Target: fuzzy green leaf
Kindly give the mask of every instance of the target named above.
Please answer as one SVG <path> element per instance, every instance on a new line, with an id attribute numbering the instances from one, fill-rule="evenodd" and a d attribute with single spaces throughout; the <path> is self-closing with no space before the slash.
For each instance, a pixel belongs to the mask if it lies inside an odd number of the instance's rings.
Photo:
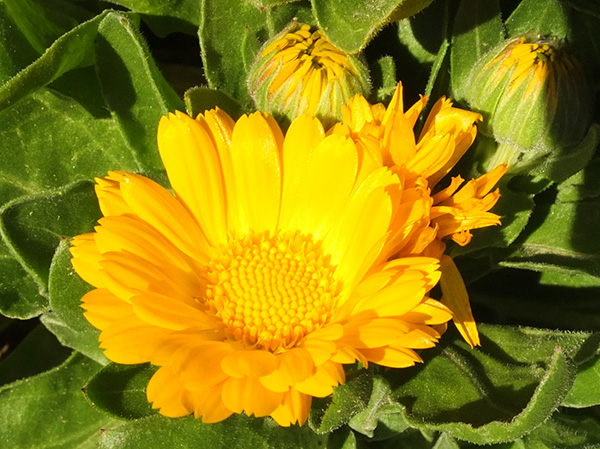
<path id="1" fill-rule="evenodd" d="M 86 400 L 81 390 L 86 381 L 99 370 L 100 365 L 78 354 L 74 354 L 61 366 L 36 376 L 12 383 L 0 389 L 0 439 L 5 447 L 13 449 L 71 449 L 75 448 L 90 449 L 98 447 L 98 439 L 101 434 L 101 429 L 111 421 L 108 417 L 92 408 Z"/>
<path id="2" fill-rule="evenodd" d="M 191 416 L 175 419 L 156 415 L 149 417 L 106 427 L 102 435 L 99 448 L 104 449 L 138 449 L 142 447 L 190 449 L 204 448 L 221 449 L 235 448 L 270 449 L 275 448 L 298 449 L 327 447 L 328 435 L 316 435 L 307 426 L 282 428 L 269 418 L 257 419 L 237 414 L 220 423 L 205 424 Z"/>
<path id="3" fill-rule="evenodd" d="M 402 406 L 396 402 L 393 398 L 392 392 L 388 382 L 382 376 L 374 376 L 372 393 L 366 409 L 353 416 L 349 422 L 349 426 L 353 429 L 375 440 L 381 440 L 386 439 L 395 434 L 405 431 L 409 426 L 402 414 Z"/>
<path id="4" fill-rule="evenodd" d="M 407 49 L 414 58 L 420 63 L 432 63 L 439 58 L 440 48 L 447 41 L 448 21 L 448 2 L 439 1 L 441 2 L 434 2 L 419 14 L 409 17 L 398 22 L 398 37 L 400 41 Z"/>
<path id="5" fill-rule="evenodd" d="M 424 353 L 426 360 L 424 366 L 412 372 L 401 373 L 394 381 L 400 384 L 396 391 L 398 399 L 406 408 L 406 417 L 412 426 L 446 432 L 457 438 L 480 444 L 486 444 L 510 441 L 522 436 L 545 421 L 563 400 L 572 383 L 573 367 L 567 355 L 577 351 L 588 336 L 584 334 L 575 335 L 529 329 L 515 329 L 481 325 L 482 348 L 471 350 L 460 340 Z"/>
<path id="6" fill-rule="evenodd" d="M 324 400 L 327 404 L 322 414 L 313 412 L 310 418 L 311 427 L 319 434 L 324 434 L 329 433 L 345 424 L 356 414 L 366 408 L 370 396 L 373 385 L 373 381 L 372 372 L 365 370 L 349 373 L 346 383 L 335 388 L 332 397 Z M 320 408 L 317 404 L 316 408 Z"/>
<path id="7" fill-rule="evenodd" d="M 94 61 L 93 48 L 99 25 L 107 13 L 107 11 L 74 28 L 57 39 L 39 58 L 0 87 L 0 110 L 4 109 L 13 104 L 27 95 L 57 79 L 63 74 L 75 68 L 92 65 Z"/>
<path id="8" fill-rule="evenodd" d="M 51 311 L 40 316 L 40 320 L 45 327 L 65 346 L 75 349 L 101 365 L 105 365 L 109 363 L 108 359 L 104 356 L 103 352 L 99 347 L 98 337 L 100 332 L 93 329 L 87 332 L 79 332 L 70 327 L 53 312 Z"/>
<path id="9" fill-rule="evenodd" d="M 184 98 L 187 114 L 194 118 L 199 114 L 203 113 L 208 110 L 218 107 L 226 112 L 236 121 L 243 113 L 241 105 L 221 91 L 212 89 L 205 87 L 194 87 L 185 92 Z"/>
<path id="10" fill-rule="evenodd" d="M 527 269 L 535 271 L 545 271 L 569 274 L 574 273 L 581 273 L 600 278 L 600 228 L 596 225 L 600 217 L 600 199 L 594 199 L 589 201 L 562 203 L 554 204 L 536 219 L 543 221 L 529 233 L 512 254 L 500 264 L 506 266 Z"/>
<path id="11" fill-rule="evenodd" d="M 336 0 L 311 0 L 315 16 L 320 27 L 328 38 L 334 45 L 348 53 L 355 53 L 363 49 L 374 36 L 384 25 L 410 16 L 418 12 L 430 4 L 432 0 L 378 0 L 374 1 Z"/>
<path id="12" fill-rule="evenodd" d="M 577 376 L 573 385 L 563 403 L 564 406 L 578 408 L 588 407 L 600 405 L 600 355 L 598 355 L 579 366 Z"/>
<path id="13" fill-rule="evenodd" d="M 540 34 L 547 37 L 565 38 L 569 32 L 569 9 L 561 0 L 522 0 L 519 5 L 506 21 L 507 32 L 511 37 L 527 33 L 535 34 Z"/>
<path id="14" fill-rule="evenodd" d="M 55 191 L 31 195 L 6 204 L 0 211 L 0 233 L 4 243 L 36 284 L 41 296 L 26 303 L 13 303 L 9 297 L 7 301 L 0 301 L 0 308 L 6 315 L 26 318 L 37 315 L 45 310 L 48 306 L 47 298 L 48 294 L 47 287 L 50 263 L 56 248 L 63 238 L 85 232 L 90 230 L 100 214 L 90 183 L 76 183 Z"/>
<path id="15" fill-rule="evenodd" d="M 0 1 L 0 85 L 2 85 L 9 79 L 21 70 L 33 62 L 39 55 L 33 48 L 19 29 L 13 19 L 8 12 L 5 4 Z"/>
<path id="16" fill-rule="evenodd" d="M 71 351 L 63 346 L 41 325 L 37 325 L 26 337 L 23 341 L 6 356 L 0 360 L 0 386 L 21 379 L 38 374 L 55 367 L 63 362 L 70 355 Z"/>
<path id="17" fill-rule="evenodd" d="M 132 420 L 144 417 L 158 413 L 151 406 L 146 397 L 146 388 L 150 379 L 158 368 L 148 364 L 134 365 L 127 365 L 109 364 L 93 377 L 85 387 L 85 393 L 89 401 L 97 408 L 116 418 Z"/>
<path id="18" fill-rule="evenodd" d="M 160 35 L 165 35 L 175 31 L 181 31 L 193 34 L 199 25 L 200 21 L 201 0 L 109 0 L 111 3 L 120 5 L 142 15 L 156 33 Z"/>
<path id="19" fill-rule="evenodd" d="M 92 288 L 79 277 L 74 270 L 71 263 L 71 256 L 69 251 L 70 241 L 66 239 L 61 241 L 50 266 L 49 285 L 50 306 L 52 311 L 41 317 L 42 323 L 66 346 L 73 348 L 101 364 L 106 365 L 108 361 L 99 347 L 98 337 L 100 333 L 84 317 L 80 299 Z"/>
<path id="20" fill-rule="evenodd" d="M 39 54 L 43 53 L 56 39 L 78 25 L 82 21 L 90 19 L 92 15 L 90 11 L 75 3 L 63 0 L 46 0 L 42 2 L 33 0 L 4 0 L 7 9 L 19 28 Z"/>
<path id="21" fill-rule="evenodd" d="M 124 15 L 110 12 L 99 25 L 96 43 L 96 65 L 103 95 L 125 139 L 139 159 L 138 164 L 152 171 L 161 171 L 163 167 L 158 151 L 156 140 L 156 131 L 160 117 L 176 110 L 183 110 L 184 104 L 163 78 L 155 64 L 144 41 L 132 24 Z"/>

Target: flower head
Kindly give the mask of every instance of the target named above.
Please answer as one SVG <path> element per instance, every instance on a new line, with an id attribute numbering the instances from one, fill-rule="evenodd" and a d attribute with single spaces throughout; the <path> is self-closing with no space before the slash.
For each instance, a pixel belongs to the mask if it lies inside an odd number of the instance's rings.
<path id="1" fill-rule="evenodd" d="M 280 115 L 292 120 L 304 113 L 319 117 L 325 124 L 341 118 L 341 107 L 355 94 L 367 95 L 370 90 L 369 76 L 365 65 L 355 56 L 347 54 L 330 43 L 320 30 L 311 30 L 311 26 L 296 24 L 268 41 L 251 68 L 248 80 L 249 89 L 259 109 L 268 111 L 275 115 Z"/>
<path id="2" fill-rule="evenodd" d="M 486 162 L 487 169 L 491 169 L 501 162 L 507 162 L 512 172 L 527 171 L 545 166 L 543 175 L 561 181 L 552 172 L 563 172 L 563 160 L 552 164 L 552 159 L 563 157 L 583 140 L 591 124 L 593 104 L 590 100 L 589 87 L 582 65 L 558 39 L 517 37 L 506 41 L 482 57 L 474 67 L 466 83 L 465 96 L 471 107 L 482 113 L 485 118 L 482 131 L 500 144 Z M 562 173 L 559 178 L 565 179 L 573 173 Z"/>
<path id="3" fill-rule="evenodd" d="M 375 167 L 386 166 L 395 171 L 404 171 L 408 184 L 420 185 L 420 190 L 429 193 L 454 166 L 474 141 L 477 132 L 476 123 L 482 119 L 480 114 L 454 107 L 449 99 L 442 97 L 432 107 L 418 139 L 414 135 L 413 128 L 427 101 L 424 97 L 405 111 L 402 96 L 402 85 L 399 84 L 393 97 L 387 108 L 381 104 L 372 105 L 362 96 L 356 95 L 343 110 L 344 121 L 332 127 L 331 133 L 349 137 L 363 150 L 365 162 Z M 491 172 L 471 181 L 459 189 L 464 180 L 460 177 L 453 178 L 450 186 L 441 190 L 430 199 L 432 205 L 426 218 L 429 224 L 425 230 L 420 229 L 415 239 L 405 241 L 404 245 L 396 247 L 398 257 L 409 255 L 426 255 L 442 261 L 442 280 L 443 301 L 454 312 L 454 320 L 461 333 L 472 346 L 480 344 L 463 281 L 451 258 L 443 256 L 446 246 L 444 241 L 450 238 L 462 246 L 468 244 L 472 236 L 470 230 L 500 224 L 499 216 L 489 211 L 499 198 L 499 191 L 489 192 L 506 172 L 506 164 L 501 164 Z"/>
<path id="4" fill-rule="evenodd" d="M 319 120 L 303 115 L 292 123 L 285 137 L 270 115 L 258 113 L 242 117 L 235 123 L 219 109 L 193 119 L 180 112 L 161 119 L 158 134 L 159 148 L 174 194 L 144 176 L 116 171 L 97 181 L 96 190 L 103 216 L 93 233 L 78 236 L 72 241 L 73 266 L 83 279 L 97 287 L 82 298 L 86 318 L 101 331 L 100 341 L 107 357 L 118 363 L 151 363 L 160 367 L 147 386 L 148 399 L 166 416 L 181 416 L 193 413 L 207 422 L 221 421 L 233 413 L 272 417 L 283 426 L 306 421 L 312 397 L 328 396 L 345 379 L 343 365 L 357 361 L 403 368 L 421 360 L 415 350 L 434 346 L 440 336 L 437 328 L 451 319 L 453 311 L 426 295 L 440 278 L 439 258 L 413 255 L 392 258 L 405 248 L 423 247 L 420 235 L 430 236 L 429 218 L 431 205 L 428 189 L 406 169 L 371 164 L 363 147 L 344 135 L 326 134 Z"/>

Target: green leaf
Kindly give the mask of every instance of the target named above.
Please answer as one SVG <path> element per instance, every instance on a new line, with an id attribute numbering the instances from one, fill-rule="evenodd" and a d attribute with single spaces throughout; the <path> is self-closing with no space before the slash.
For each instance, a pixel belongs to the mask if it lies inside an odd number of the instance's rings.
<path id="1" fill-rule="evenodd" d="M 468 286 L 469 297 L 476 310 L 475 317 L 482 316 L 487 317 L 495 322 L 526 325 L 544 328 L 554 328 L 581 331 L 594 331 L 598 329 L 597 320 L 600 315 L 599 288 L 570 288 L 559 286 L 540 285 L 540 274 L 530 271 L 511 269 L 501 269 Z M 461 274 L 466 274 L 461 266 Z"/>
<path id="2" fill-rule="evenodd" d="M 156 131 L 160 117 L 176 110 L 183 110 L 183 103 L 161 75 L 152 58 L 147 47 L 139 33 L 124 15 L 116 13 L 108 13 L 98 27 L 98 36 L 96 40 L 96 65 L 103 95 L 125 139 L 139 159 L 138 164 L 152 171 L 161 171 L 163 167 L 158 151 L 156 140 Z"/>
<path id="3" fill-rule="evenodd" d="M 324 400 L 327 404 L 322 413 L 317 413 L 313 412 L 310 417 L 310 422 L 311 426 L 317 433 L 322 434 L 329 433 L 345 424 L 357 413 L 366 408 L 371 392 L 373 384 L 372 372 L 364 369 L 357 372 L 353 372 L 349 373 L 345 384 L 337 386 L 334 390 L 333 397 Z M 320 407 L 316 405 L 317 410 Z"/>
<path id="4" fill-rule="evenodd" d="M 38 53 L 42 53 L 59 37 L 78 25 L 82 21 L 90 19 L 92 14 L 81 6 L 69 1 L 59 0 L 46 0 L 42 2 L 33 0 L 4 0 L 7 9 L 17 25 Z"/>
<path id="5" fill-rule="evenodd" d="M 396 68 L 394 60 L 390 55 L 377 59 L 375 66 L 371 66 L 371 76 L 373 85 L 377 87 L 376 96 L 376 102 L 383 102 L 388 103 L 397 87 L 396 72 Z"/>
<path id="6" fill-rule="evenodd" d="M 13 303 L 10 297 L 0 303 L 0 310 L 8 316 L 27 318 L 37 315 L 48 308 L 48 295 L 47 286 L 50 262 L 61 239 L 90 230 L 100 214 L 95 197 L 90 183 L 76 183 L 55 191 L 23 197 L 8 203 L 0 209 L 0 234 L 5 244 L 37 286 L 40 296 L 23 303 Z"/>
<path id="7" fill-rule="evenodd" d="M 157 413 L 151 406 L 146 397 L 146 386 L 158 368 L 148 364 L 134 365 L 127 365 L 109 364 L 94 376 L 85 387 L 85 393 L 89 401 L 97 408 L 116 418 L 132 420 L 146 417 Z"/>
<path id="8" fill-rule="evenodd" d="M 504 40 L 504 28 L 500 16 L 499 0 L 489 0 L 484 3 L 477 0 L 462 0 L 458 9 L 454 24 L 451 57 L 451 77 L 452 97 L 458 100 L 464 99 L 464 91 L 466 83 L 473 67 L 482 56 Z"/>
<path id="9" fill-rule="evenodd" d="M 74 272 L 71 262 L 71 256 L 69 251 L 70 241 L 66 239 L 61 241 L 50 266 L 49 285 L 50 306 L 52 311 L 41 317 L 42 323 L 66 346 L 73 348 L 105 366 L 108 362 L 99 346 L 98 338 L 100 331 L 93 327 L 84 317 L 80 299 L 92 288 Z"/>
<path id="10" fill-rule="evenodd" d="M 541 210 L 529 233 L 515 250 L 501 265 L 511 267 L 540 271 L 544 271 L 568 274 L 575 273 L 581 273 L 600 278 L 600 229 L 596 224 L 600 216 L 600 198 L 587 201 L 552 204 L 546 213 Z"/>
<path id="11" fill-rule="evenodd" d="M 600 424 L 596 416 L 592 414 L 587 415 L 583 414 L 570 416 L 565 413 L 556 413 L 543 425 L 539 427 L 522 439 L 522 446 L 515 446 L 521 449 L 527 449 L 531 448 L 540 449 L 553 449 L 557 448 L 566 449 L 596 448 L 600 447 Z"/>
<path id="12" fill-rule="evenodd" d="M 99 347 L 98 338 L 100 331 L 91 332 L 79 332 L 71 328 L 65 323 L 53 312 L 48 312 L 40 316 L 40 320 L 45 327 L 56 336 L 61 343 L 66 346 L 75 349 L 96 362 L 101 365 L 105 365 L 109 363 L 108 359 L 104 356 L 103 352 Z"/>
<path id="13" fill-rule="evenodd" d="M 187 114 L 193 117 L 208 110 L 218 107 L 226 112 L 236 121 L 243 113 L 242 108 L 238 103 L 226 94 L 221 91 L 212 89 L 205 87 L 194 87 L 185 92 L 184 98 Z"/>
<path id="14" fill-rule="evenodd" d="M 0 386 L 21 379 L 41 373 L 54 367 L 60 364 L 70 355 L 71 351 L 63 346 L 41 325 L 37 325 L 16 348 L 0 360 Z"/>
<path id="15" fill-rule="evenodd" d="M 432 4 L 419 14 L 409 17 L 398 22 L 398 36 L 400 41 L 407 49 L 414 58 L 420 63 L 432 63 L 438 58 L 442 44 L 447 43 L 448 13 L 448 2 L 440 1 Z"/>
<path id="16" fill-rule="evenodd" d="M 14 21 L 10 16 L 4 3 L 0 2 L 0 87 L 9 79 L 32 62 L 39 56 L 21 32 Z"/>
<path id="17" fill-rule="evenodd" d="M 97 33 L 99 24 L 108 12 L 104 12 L 92 19 L 79 25 L 56 40 L 39 58 L 0 87 L 0 110 L 4 109 L 31 93 L 50 83 L 66 72 L 75 68 L 92 65 L 94 61 L 93 46 Z"/>
<path id="18" fill-rule="evenodd" d="M 578 367 L 578 373 L 572 388 L 569 392 L 562 405 L 569 407 L 580 408 L 600 405 L 600 355 L 597 356 L 587 361 Z"/>
<path id="19" fill-rule="evenodd" d="M 335 431 L 330 434 L 327 443 L 327 449 L 358 449 L 357 444 L 357 439 L 355 434 L 347 427 L 343 427 Z"/>
<path id="20" fill-rule="evenodd" d="M 438 79 L 440 72 L 444 66 L 449 45 L 448 41 L 444 41 L 441 46 L 440 49 L 433 62 L 431 71 L 424 94 L 426 96 L 431 96 L 434 90 L 434 87 L 439 84 Z M 441 95 L 435 95 L 433 98 L 441 97 Z"/>
<path id="21" fill-rule="evenodd" d="M 373 380 L 373 384 L 372 393 L 366 409 L 353 416 L 349 422 L 349 426 L 356 431 L 376 441 L 387 439 L 406 430 L 409 426 L 402 414 L 403 407 L 393 399 L 392 391 L 390 385 L 383 377 L 376 375 Z"/>
<path id="22" fill-rule="evenodd" d="M 445 433 L 442 433 L 436 442 L 432 449 L 460 449 L 460 447 L 457 443 L 452 437 Z"/>
<path id="23" fill-rule="evenodd" d="M 83 310 L 81 307 L 81 298 L 93 288 L 80 278 L 72 267 L 70 250 L 70 240 L 64 238 L 60 243 L 53 258 L 50 266 L 49 279 L 49 284 L 50 306 L 57 318 L 61 320 L 75 331 L 81 334 L 89 333 L 93 328 L 83 316 Z M 94 329 L 95 337 L 97 335 Z"/>
<path id="24" fill-rule="evenodd" d="M 566 180 L 558 186 L 557 202 L 573 202 L 595 198 L 600 196 L 600 159 L 596 159 L 583 169 Z"/>
<path id="25" fill-rule="evenodd" d="M 99 448 L 104 449 L 138 449 L 143 447 L 160 448 L 196 449 L 200 448 L 223 449 L 237 448 L 268 449 L 276 448 L 299 449 L 327 447 L 328 435 L 316 435 L 307 426 L 283 428 L 270 419 L 262 419 L 252 418 L 241 415 L 235 415 L 220 423 L 205 424 L 191 416 L 175 419 L 156 415 L 149 417 L 106 427 L 102 435 Z"/>
<path id="26" fill-rule="evenodd" d="M 544 422 L 563 400 L 572 383 L 573 368 L 568 356 L 578 350 L 589 335 L 585 334 L 576 335 L 531 329 L 508 328 L 480 325 L 482 348 L 471 351 L 466 344 L 458 339 L 423 353 L 425 360 L 424 367 L 411 370 L 403 370 L 395 379 L 397 400 L 406 407 L 405 417 L 413 427 L 444 431 L 456 438 L 479 444 L 486 444 L 510 441 L 519 438 Z"/>
<path id="27" fill-rule="evenodd" d="M 134 12 L 142 14 L 154 32 L 161 36 L 164 36 L 172 32 L 181 31 L 191 34 L 195 32 L 200 22 L 201 11 L 201 0 L 108 0 L 112 3 L 126 7 Z"/>
<path id="28" fill-rule="evenodd" d="M 268 8 L 276 6 L 283 4 L 294 2 L 300 0 L 243 0 L 253 5 L 258 8 Z"/>
<path id="29" fill-rule="evenodd" d="M 87 448 L 91 449 L 97 447 L 102 428 L 110 422 L 109 418 L 92 408 L 86 400 L 81 390 L 87 379 L 98 371 L 100 365 L 78 354 L 74 354 L 61 366 L 36 376 L 12 383 L 0 389 L 0 440 L 6 448 L 17 449 L 46 448 L 58 449 Z"/>
<path id="30" fill-rule="evenodd" d="M 563 0 L 577 10 L 593 15 L 600 18 L 600 5 L 594 0 Z"/>
<path id="31" fill-rule="evenodd" d="M 378 0 L 374 1 L 336 0 L 312 0 L 313 10 L 319 26 L 334 45 L 348 53 L 355 53 L 363 49 L 379 30 L 388 23 L 408 17 L 418 12 L 430 4 L 432 0 Z"/>
<path id="32" fill-rule="evenodd" d="M 202 17 L 198 33 L 200 41 L 205 72 L 209 87 L 213 89 L 222 90 L 237 101 L 246 109 L 252 109 L 253 102 L 248 92 L 246 79 L 249 67 L 261 43 L 283 30 L 295 17 L 299 22 L 312 23 L 310 10 L 303 2 L 287 4 L 272 8 L 258 9 L 251 5 L 235 0 L 202 0 Z"/>
<path id="33" fill-rule="evenodd" d="M 558 183 L 562 182 L 585 167 L 593 156 L 600 140 L 600 125 L 596 124 L 592 124 L 582 141 L 573 147 L 563 149 L 559 148 L 552 152 L 540 163 L 534 167 L 529 173 L 539 175 Z"/>
<path id="34" fill-rule="evenodd" d="M 563 39 L 569 34 L 569 9 L 561 0 L 523 0 L 506 21 L 506 25 L 507 31 L 510 37 L 528 33 L 534 34 L 540 34 L 547 37 L 555 37 Z"/>
<path id="35" fill-rule="evenodd" d="M 0 278 L 0 313 L 13 318 L 19 318 L 23 319 L 38 315 L 48 308 L 48 302 L 47 298 L 41 295 L 37 284 L 30 275 L 8 249 L 4 243 L 0 243 L 0 271 L 2 275 Z"/>

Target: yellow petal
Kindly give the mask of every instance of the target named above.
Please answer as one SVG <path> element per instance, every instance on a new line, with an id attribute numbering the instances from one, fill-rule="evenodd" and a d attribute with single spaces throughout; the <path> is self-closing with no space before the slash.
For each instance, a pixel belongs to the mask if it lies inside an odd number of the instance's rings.
<path id="1" fill-rule="evenodd" d="M 71 260 L 72 265 L 79 276 L 88 283 L 98 288 L 104 287 L 104 282 L 100 274 L 100 263 L 102 256 L 94 240 L 95 234 L 92 233 L 75 236 L 71 243 L 70 251 L 73 257 Z"/>
<path id="2" fill-rule="evenodd" d="M 145 177 L 129 173 L 113 172 L 113 176 L 120 176 L 120 187 L 124 200 L 139 217 L 154 227 L 183 252 L 200 261 L 207 263 L 211 250 L 206 238 L 195 220 L 180 202 L 161 186 Z"/>
<path id="3" fill-rule="evenodd" d="M 292 389 L 288 393 L 284 394 L 283 400 L 277 409 L 272 412 L 270 416 L 281 426 L 286 427 L 296 423 L 301 426 L 306 422 L 310 411 L 312 399 L 311 396 L 304 394 Z"/>
<path id="4" fill-rule="evenodd" d="M 101 345 L 107 358 L 116 363 L 130 364 L 143 363 L 150 361 L 156 349 L 164 339 L 168 337 L 171 331 L 166 330 L 149 325 L 141 320 L 135 314 L 130 316 L 122 318 L 109 326 L 101 332 L 100 337 Z"/>
<path id="5" fill-rule="evenodd" d="M 205 269 L 201 268 L 199 263 L 185 254 L 163 235 L 147 223 L 132 215 L 104 217 L 98 221 L 100 225 L 95 228 L 95 242 L 100 252 L 119 252 L 123 251 L 134 254 L 157 266 L 161 267 L 166 270 L 173 266 L 191 276 L 206 277 Z"/>
<path id="6" fill-rule="evenodd" d="M 146 292 L 158 293 L 167 296 L 174 296 L 189 304 L 195 304 L 194 296 L 201 288 L 200 279 L 177 271 L 175 267 L 171 267 L 167 272 L 139 257 L 131 254 L 116 252 L 105 253 L 104 258 L 100 263 L 102 280 L 107 289 L 120 298 L 129 302 L 133 296 Z"/>
<path id="7" fill-rule="evenodd" d="M 103 178 L 95 178 L 96 183 L 95 187 L 95 191 L 98 198 L 100 209 L 104 216 L 120 215 L 134 213 L 124 200 L 121 193 L 119 181 L 110 175 Z"/>
<path id="8" fill-rule="evenodd" d="M 146 391 L 147 397 L 149 402 L 153 403 L 152 408 L 159 410 L 162 415 L 169 417 L 178 417 L 185 416 L 191 413 L 193 409 L 188 407 L 181 401 L 181 397 L 184 392 L 182 385 L 178 382 L 177 375 L 170 367 L 166 366 L 160 368 L 152 377 L 149 382 Z"/>
<path id="9" fill-rule="evenodd" d="M 332 263 L 338 265 L 338 275 L 345 288 L 352 289 L 371 266 L 377 257 L 386 237 L 393 209 L 390 197 L 386 190 L 398 179 L 384 168 L 382 169 L 372 173 L 350 198 L 347 205 L 342 213 L 338 224 L 334 226 L 325 238 L 323 244 L 325 252 L 332 254 Z"/>
<path id="10" fill-rule="evenodd" d="M 417 362 L 421 362 L 422 360 L 415 352 L 407 348 L 403 348 L 381 347 L 383 348 L 367 349 L 361 349 L 361 351 L 368 360 L 379 365 L 394 368 L 404 368 L 412 366 Z"/>
<path id="11" fill-rule="evenodd" d="M 442 274 L 440 282 L 442 293 L 442 303 L 446 305 L 453 313 L 453 320 L 459 331 L 465 340 L 472 348 L 481 344 L 475 321 L 473 317 L 469 301 L 468 294 L 461 275 L 451 257 L 443 255 L 441 259 L 441 266 Z"/>
<path id="12" fill-rule="evenodd" d="M 229 375 L 236 378 L 253 377 L 260 377 L 269 375 L 277 368 L 279 363 L 277 357 L 270 352 L 262 350 L 242 350 L 233 352 L 228 355 L 222 360 L 221 365 L 224 372 Z"/>
<path id="13" fill-rule="evenodd" d="M 233 411 L 226 407 L 222 399 L 222 394 L 223 386 L 225 382 L 221 382 L 220 384 L 214 386 L 214 387 L 202 394 L 201 400 L 196 401 L 196 407 L 194 413 L 196 418 L 202 417 L 203 423 L 214 423 L 222 421 L 231 415 Z"/>
<path id="14" fill-rule="evenodd" d="M 410 323 L 430 325 L 439 325 L 447 322 L 453 318 L 452 312 L 449 308 L 435 300 L 427 297 L 423 302 L 414 308 L 409 312 L 403 315 L 402 319 Z"/>
<path id="15" fill-rule="evenodd" d="M 207 329 L 216 328 L 222 324 L 212 316 L 185 302 L 172 297 L 149 292 L 145 292 L 131 298 L 131 303 L 137 316 L 146 322 L 155 326 L 175 330 L 181 330 L 189 328 Z"/>
<path id="16" fill-rule="evenodd" d="M 161 119 L 158 129 L 158 145 L 161 157 L 165 166 L 170 183 L 177 196 L 187 207 L 196 219 L 210 243 L 214 246 L 226 243 L 227 239 L 227 226 L 225 194 L 219 156 L 209 129 L 203 127 L 199 121 L 193 119 L 182 113 L 178 112 Z"/>
<path id="17" fill-rule="evenodd" d="M 278 127 L 273 127 L 272 121 L 259 113 L 255 113 L 248 116 L 242 116 L 237 122 L 233 131 L 231 151 L 236 183 L 236 197 L 241 229 L 231 231 L 246 232 L 250 230 L 255 232 L 274 231 L 278 221 L 281 192 L 281 172 L 280 153 L 282 149 L 282 142 L 279 136 L 281 132 Z"/>
<path id="18" fill-rule="evenodd" d="M 297 383 L 294 388 L 298 391 L 305 394 L 316 397 L 325 397 L 333 393 L 333 387 L 345 381 L 345 376 L 342 365 L 332 362 L 328 362 L 318 367 L 314 375 L 302 382 Z"/>
<path id="19" fill-rule="evenodd" d="M 247 415 L 253 415 L 257 417 L 262 417 L 270 414 L 279 407 L 283 398 L 283 394 L 270 391 L 263 386 L 256 378 L 229 378 L 224 384 L 222 394 L 223 403 L 229 409 L 236 413 L 240 413 L 244 410 Z"/>
<path id="20" fill-rule="evenodd" d="M 271 391 L 280 392 L 287 392 L 289 388 L 299 382 L 304 380 L 309 377 L 314 373 L 315 367 L 310 353 L 307 349 L 300 347 L 295 347 L 277 355 L 279 366 L 276 370 L 266 376 L 260 377 L 259 382 Z"/>
<path id="21" fill-rule="evenodd" d="M 133 310 L 131 305 L 113 295 L 108 289 L 100 288 L 92 290 L 84 295 L 82 299 L 82 307 L 87 311 L 83 314 L 89 322 L 95 327 L 99 329 L 105 329 L 113 323 L 127 316 L 133 315 Z"/>

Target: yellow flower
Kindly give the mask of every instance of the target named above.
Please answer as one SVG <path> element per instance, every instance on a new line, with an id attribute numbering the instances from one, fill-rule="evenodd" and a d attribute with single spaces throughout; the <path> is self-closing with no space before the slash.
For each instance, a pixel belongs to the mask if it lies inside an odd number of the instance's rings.
<path id="1" fill-rule="evenodd" d="M 251 67 L 248 79 L 249 89 L 259 109 L 267 111 L 275 115 L 282 115 L 291 120 L 304 113 L 319 117 L 323 123 L 341 119 L 341 107 L 355 94 L 367 95 L 371 89 L 367 69 L 357 56 L 349 55 L 332 45 L 319 29 L 312 31 L 309 25 L 294 24 L 291 28 L 276 36 L 268 42 Z"/>
<path id="2" fill-rule="evenodd" d="M 417 141 L 413 129 L 428 99 L 423 97 L 405 112 L 403 103 L 401 82 L 387 108 L 380 104 L 371 105 L 364 97 L 356 95 L 343 110 L 343 122 L 335 125 L 329 133 L 351 138 L 363 152 L 367 160 L 373 167 L 384 166 L 407 172 L 406 181 L 410 184 L 421 185 L 420 189 L 428 193 L 455 165 L 474 141 L 477 131 L 475 124 L 482 118 L 480 114 L 453 107 L 451 101 L 443 97 L 433 105 Z M 437 258 L 442 262 L 442 301 L 453 311 L 455 323 L 467 342 L 472 346 L 479 345 L 479 339 L 463 281 L 451 258 L 443 256 L 445 245 L 441 239 L 450 238 L 464 246 L 471 240 L 471 229 L 500 224 L 499 216 L 488 212 L 499 198 L 499 191 L 489 192 L 507 170 L 504 163 L 491 172 L 466 184 L 462 189 L 458 190 L 463 181 L 460 177 L 454 178 L 450 186 L 433 196 L 430 215 L 426 217 L 430 222 L 429 228 L 419 233 L 419 237 L 400 248 L 396 256 L 425 255 Z"/>
<path id="3" fill-rule="evenodd" d="M 434 346 L 440 336 L 436 329 L 451 319 L 452 311 L 426 295 L 440 278 L 439 261 L 428 256 L 389 258 L 428 230 L 431 197 L 419 182 L 406 182 L 411 173 L 368 164 L 360 147 L 342 135 L 326 135 L 319 120 L 303 115 L 292 123 L 285 137 L 270 115 L 257 113 L 242 117 L 236 122 L 217 108 L 193 119 L 181 113 L 162 118 L 158 132 L 159 148 L 174 194 L 144 176 L 116 171 L 97 181 L 96 190 L 103 216 L 93 233 L 76 236 L 71 249 L 73 266 L 84 280 L 97 287 L 82 298 L 86 318 L 101 331 L 100 341 L 107 357 L 114 362 L 129 364 L 149 362 L 160 367 L 149 383 L 146 396 L 163 415 L 174 417 L 193 413 L 205 422 L 221 421 L 234 413 L 271 417 L 282 426 L 306 422 L 312 398 L 330 395 L 335 386 L 345 381 L 343 364 L 372 362 L 389 367 L 408 367 L 421 360 L 415 350 Z"/>

